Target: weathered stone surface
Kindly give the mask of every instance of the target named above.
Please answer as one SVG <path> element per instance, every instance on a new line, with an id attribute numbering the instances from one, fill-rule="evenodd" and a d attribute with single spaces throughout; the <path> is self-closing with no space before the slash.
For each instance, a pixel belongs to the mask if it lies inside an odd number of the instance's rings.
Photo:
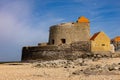
<path id="1" fill-rule="evenodd" d="M 60 46 L 56 46 L 50 45 L 52 46 L 48 45 L 50 46 L 39 46 L 27 47 L 23 47 L 22 54 L 22 60 L 33 60 L 31 59 L 36 60 L 34 59 L 48 60 L 63 59 L 76 59 L 80 57 L 87 57 L 87 55 L 90 56 L 90 53 L 88 54 L 89 49 L 90 45 L 89 47 L 89 42 L 87 41 L 80 41 L 82 42 L 78 41 L 80 42 L 73 43 L 69 45 L 66 44 L 65 46 L 65 44 Z"/>
<path id="2" fill-rule="evenodd" d="M 80 58 L 76 60 L 59 60 L 47 61 L 34 63 L 34 67 L 45 68 L 45 67 L 50 68 L 57 68 L 61 67 L 66 68 L 75 68 L 77 66 L 81 66 L 85 65 L 84 60 L 81 58 Z"/>
<path id="3" fill-rule="evenodd" d="M 90 41 L 77 41 L 79 42 L 75 42 L 71 44 L 71 47 L 72 51 L 83 51 L 90 52 Z"/>
<path id="4" fill-rule="evenodd" d="M 50 45 L 59 45 L 63 44 L 62 41 L 63 38 L 65 40 L 65 44 L 70 44 L 74 42 L 81 41 L 88 41 L 90 37 L 90 28 L 89 23 L 84 23 L 86 22 L 82 23 L 80 23 L 74 22 L 76 23 L 69 22 L 71 23 L 64 23 L 57 25 L 52 26 L 50 27 L 49 42 Z"/>
<path id="5" fill-rule="evenodd" d="M 118 64 L 112 63 L 114 64 L 108 65 L 108 64 L 103 66 L 101 65 L 93 65 L 84 69 L 79 70 L 79 69 L 73 72 L 72 74 L 75 75 L 85 74 L 86 75 L 114 75 L 112 74 L 117 75 L 119 74 L 114 71 L 117 71 L 115 70 L 120 71 L 120 66 Z"/>

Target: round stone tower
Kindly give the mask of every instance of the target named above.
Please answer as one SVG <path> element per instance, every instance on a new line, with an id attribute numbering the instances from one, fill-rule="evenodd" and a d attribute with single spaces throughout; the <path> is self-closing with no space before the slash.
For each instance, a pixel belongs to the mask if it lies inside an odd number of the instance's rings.
<path id="1" fill-rule="evenodd" d="M 68 44 L 79 41 L 88 41 L 90 38 L 90 31 L 89 20 L 83 16 L 81 16 L 81 18 L 80 16 L 76 22 L 64 23 L 63 23 L 56 25 L 50 27 L 49 40 L 49 45 L 55 45 Z"/>

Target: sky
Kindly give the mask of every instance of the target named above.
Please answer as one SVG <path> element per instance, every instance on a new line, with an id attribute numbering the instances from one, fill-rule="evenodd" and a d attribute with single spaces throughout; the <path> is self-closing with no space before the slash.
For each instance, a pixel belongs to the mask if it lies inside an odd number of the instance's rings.
<path id="1" fill-rule="evenodd" d="M 41 42 L 48 42 L 49 31 L 49 27 L 53 25 L 62 23 L 67 22 L 76 22 L 77 18 L 81 16 L 83 16 L 87 17 L 90 21 L 91 35 L 92 35 L 96 32 L 100 31 L 104 31 L 110 38 L 114 38 L 116 36 L 120 36 L 120 0 L 74 0 L 0 0 L 0 62 L 5 61 L 20 61 L 21 59 L 22 51 L 22 47 L 25 46 L 34 46 Z"/>

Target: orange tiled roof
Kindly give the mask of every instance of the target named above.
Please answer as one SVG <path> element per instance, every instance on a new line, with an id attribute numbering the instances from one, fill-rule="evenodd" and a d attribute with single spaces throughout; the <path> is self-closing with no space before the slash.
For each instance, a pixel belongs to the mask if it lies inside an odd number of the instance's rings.
<path id="1" fill-rule="evenodd" d="M 88 19 L 83 16 L 82 16 L 78 18 L 77 22 L 82 23 L 82 22 L 89 23 L 89 19 Z"/>
<path id="2" fill-rule="evenodd" d="M 94 40 L 98 35 L 100 32 L 98 32 L 94 34 L 90 39 L 90 40 Z"/>
<path id="3" fill-rule="evenodd" d="M 118 36 L 113 39 L 113 40 L 117 42 L 120 42 L 120 36 Z"/>

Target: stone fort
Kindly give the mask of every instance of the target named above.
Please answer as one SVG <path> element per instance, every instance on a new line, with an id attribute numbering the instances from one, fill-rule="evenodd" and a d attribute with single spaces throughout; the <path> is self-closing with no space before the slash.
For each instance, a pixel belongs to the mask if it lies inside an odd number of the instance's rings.
<path id="1" fill-rule="evenodd" d="M 89 20 L 83 16 L 81 16 L 81 18 L 80 16 L 76 22 L 74 22 L 64 23 L 56 25 L 50 27 L 49 42 L 48 44 L 51 45 L 57 45 L 66 44 L 70 44 L 74 42 L 81 41 L 88 41 L 90 37 L 90 31 Z"/>
<path id="2" fill-rule="evenodd" d="M 83 54 L 87 54 L 86 53 L 91 51 L 90 33 L 90 21 L 86 18 L 83 16 L 82 16 L 78 18 L 76 22 L 73 22 L 63 23 L 51 26 L 49 32 L 50 30 L 49 35 L 49 39 L 47 43 L 39 43 L 38 46 L 35 46 L 23 47 L 22 52 L 22 60 L 39 59 L 44 59 L 48 60 L 55 59 L 67 58 L 76 57 L 76 54 L 78 58 L 79 57 L 83 56 Z"/>

